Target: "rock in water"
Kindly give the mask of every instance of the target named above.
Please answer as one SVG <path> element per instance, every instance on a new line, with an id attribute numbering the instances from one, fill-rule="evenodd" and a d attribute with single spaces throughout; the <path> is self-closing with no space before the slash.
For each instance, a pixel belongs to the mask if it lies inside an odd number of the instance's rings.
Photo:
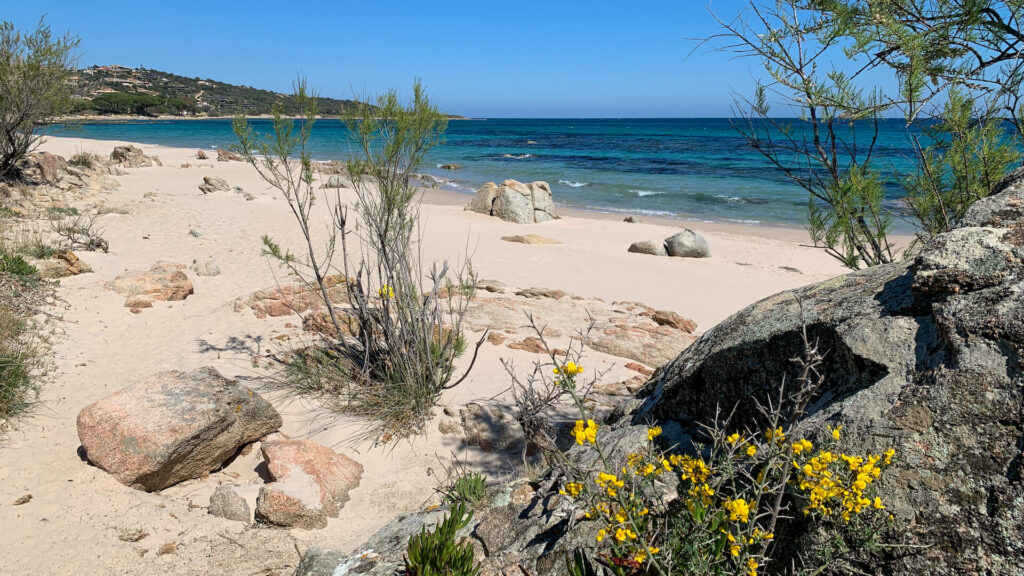
<path id="1" fill-rule="evenodd" d="M 550 188 L 546 182 L 538 181 L 526 184 L 513 180 L 506 180 L 499 186 L 490 181 L 481 187 L 467 206 L 466 210 L 498 217 L 504 220 L 517 223 L 537 223 L 558 219 L 555 209 Z"/>
<path id="2" fill-rule="evenodd" d="M 665 240 L 665 247 L 669 256 L 677 257 L 698 258 L 705 258 L 710 257 L 710 249 L 707 240 L 697 233 L 690 229 L 686 229 Z"/>
<path id="3" fill-rule="evenodd" d="M 208 509 L 208 513 L 212 515 L 230 520 L 239 521 L 248 524 L 252 518 L 250 509 L 248 504 L 244 497 L 239 494 L 230 486 L 223 485 L 217 487 L 211 496 Z"/>
<path id="4" fill-rule="evenodd" d="M 900 576 L 927 574 L 1018 574 L 1024 551 L 1024 487 L 1020 449 L 1024 419 L 1024 293 L 1019 286 L 1024 274 L 1024 184 L 1019 181 L 1003 193 L 980 200 L 966 213 L 961 226 L 926 243 L 916 260 L 877 266 L 771 297 L 742 310 L 716 326 L 657 374 L 647 387 L 651 395 L 634 422 L 652 414 L 662 421 L 706 422 L 718 407 L 727 414 L 736 405 L 735 428 L 756 422 L 753 401 L 775 396 L 783 374 L 792 383 L 796 368 L 789 359 L 802 353 L 802 318 L 810 338 L 824 354 L 825 389 L 809 415 L 808 424 L 843 425 L 842 450 L 858 453 L 896 449 L 896 458 L 882 478 L 880 492 L 888 511 L 907 522 L 899 531 L 909 545 L 924 545 L 885 563 L 885 573 Z"/>
<path id="5" fill-rule="evenodd" d="M 628 249 L 628 252 L 633 253 L 637 253 L 660 256 L 667 256 L 667 254 L 664 243 L 652 241 L 638 241 L 631 244 Z"/>
<path id="6" fill-rule="evenodd" d="M 314 529 L 327 527 L 327 517 L 336 517 L 349 499 L 349 492 L 358 486 L 363 472 L 362 465 L 349 458 L 330 449 L 307 440 L 277 440 L 262 443 L 261 450 L 273 481 L 261 488 L 256 507 L 256 519 L 280 526 Z"/>
<path id="7" fill-rule="evenodd" d="M 276 410 L 258 394 L 220 375 L 215 369 L 207 367 L 190 372 L 172 371 L 158 373 L 85 407 L 78 415 L 77 426 L 80 441 L 90 462 L 109 473 L 124 484 L 145 491 L 159 490 L 188 479 L 197 478 L 220 466 L 242 446 L 278 429 L 283 422 Z"/>

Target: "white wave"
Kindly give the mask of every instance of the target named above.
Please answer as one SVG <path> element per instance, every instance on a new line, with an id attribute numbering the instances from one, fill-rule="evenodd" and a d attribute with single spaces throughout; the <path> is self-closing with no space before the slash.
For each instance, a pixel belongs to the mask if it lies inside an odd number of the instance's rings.
<path id="1" fill-rule="evenodd" d="M 502 155 L 502 158 L 515 159 L 524 159 L 533 157 L 533 155 L 529 153 L 519 155 L 507 154 L 507 153 Z"/>
<path id="2" fill-rule="evenodd" d="M 589 184 L 586 182 L 581 182 L 566 180 L 559 180 L 558 182 L 574 188 L 580 188 Z"/>
<path id="3" fill-rule="evenodd" d="M 628 191 L 635 194 L 639 197 L 644 197 L 656 195 L 661 195 L 666 193 L 662 191 L 636 190 L 632 189 Z"/>
<path id="4" fill-rule="evenodd" d="M 743 198 L 732 196 L 722 194 L 718 194 L 713 197 L 723 200 L 727 202 L 736 203 L 744 202 Z"/>

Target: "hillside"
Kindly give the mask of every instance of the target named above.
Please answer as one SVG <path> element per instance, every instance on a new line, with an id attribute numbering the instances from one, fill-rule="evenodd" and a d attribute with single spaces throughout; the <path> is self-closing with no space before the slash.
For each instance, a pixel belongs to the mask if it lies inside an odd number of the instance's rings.
<path id="1" fill-rule="evenodd" d="M 241 110 L 250 115 L 269 114 L 274 103 L 283 103 L 285 114 L 295 114 L 299 111 L 292 96 L 246 86 L 238 86 L 209 79 L 191 78 L 151 69 L 115 66 L 95 66 L 80 70 L 76 78 L 80 103 L 77 111 L 84 114 L 115 115 L 141 115 L 145 116 L 172 115 L 189 117 L 226 116 L 237 114 Z M 318 98 L 318 110 L 321 115 L 336 116 L 357 105 L 357 101 L 328 98 Z"/>

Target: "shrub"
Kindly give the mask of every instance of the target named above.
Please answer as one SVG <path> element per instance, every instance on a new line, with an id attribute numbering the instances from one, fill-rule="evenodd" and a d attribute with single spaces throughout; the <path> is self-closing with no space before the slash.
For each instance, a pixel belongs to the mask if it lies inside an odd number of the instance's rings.
<path id="1" fill-rule="evenodd" d="M 96 216 L 76 215 L 72 218 L 51 220 L 51 227 L 53 232 L 62 239 L 61 245 L 64 249 L 71 250 L 81 249 L 89 251 L 101 250 L 106 253 L 109 249 L 109 243 L 102 237 L 103 229 L 97 225 Z"/>
<path id="2" fill-rule="evenodd" d="M 468 542 L 457 542 L 455 538 L 458 531 L 466 527 L 472 519 L 473 513 L 460 503 L 452 507 L 449 515 L 429 533 L 424 525 L 419 534 L 413 535 L 409 540 L 407 554 L 405 558 L 405 574 L 412 576 L 474 576 L 479 573 L 479 566 L 474 560 L 473 546 Z"/>
<path id="3" fill-rule="evenodd" d="M 295 98 L 303 114 L 300 123 L 284 117 L 281 106 L 275 107 L 272 134 L 256 134 L 243 116 L 237 117 L 234 126 L 239 150 L 269 184 L 283 193 L 306 243 L 300 257 L 264 236 L 264 251 L 320 297 L 327 313 L 328 329 L 321 332 L 324 343 L 320 352 L 303 351 L 291 359 L 295 364 L 283 372 L 285 386 L 329 391 L 339 408 L 369 420 L 367 435 L 380 439 L 402 437 L 416 432 L 430 415 L 442 391 L 461 382 L 472 367 L 473 361 L 462 376 L 454 380 L 454 361 L 466 348 L 461 323 L 473 291 L 445 290 L 449 286 L 473 286 L 470 267 L 452 272 L 446 262 L 427 267 L 420 258 L 417 235 L 419 199 L 409 179 L 427 151 L 437 142 L 447 122 L 430 102 L 417 82 L 412 103 L 402 104 L 393 90 L 377 98 L 375 107 L 366 107 L 347 121 L 359 155 L 346 165 L 356 199 L 348 206 L 337 190 L 324 191 L 324 201 L 334 221 L 322 249 L 314 242 L 311 227 L 317 177 L 307 144 L 317 116 L 316 98 L 308 95 L 304 81 L 297 82 Z M 328 277 L 341 272 L 346 293 L 342 302 L 330 300 Z M 337 378 L 341 381 L 314 382 L 319 377 Z M 340 249 L 340 263 L 332 258 Z M 358 221 L 350 220 L 350 207 Z"/>
<path id="4" fill-rule="evenodd" d="M 9 255 L 5 254 L 0 256 L 0 271 L 6 272 L 17 277 L 22 281 L 31 280 L 37 273 L 37 269 L 30 264 L 20 255 Z"/>
<path id="5" fill-rule="evenodd" d="M 558 384 L 572 400 L 580 416 L 569 434 L 573 442 L 592 452 L 593 458 L 571 460 L 562 454 L 559 469 L 567 471 L 559 493 L 573 501 L 573 512 L 596 524 L 596 554 L 580 550 L 566 558 L 567 569 L 575 576 L 597 574 L 592 559 L 608 574 L 619 576 L 648 574 L 735 575 L 755 576 L 771 563 L 779 547 L 792 546 L 793 542 L 780 543 L 777 534 L 796 534 L 795 522 L 809 522 L 822 537 L 795 555 L 814 572 L 858 572 L 857 557 L 894 526 L 875 485 L 896 453 L 892 449 L 879 454 L 853 454 L 839 450 L 843 433 L 841 426 L 824 430 L 809 429 L 800 420 L 825 379 L 819 372 L 823 355 L 805 339 L 805 354 L 795 360 L 802 370 L 794 390 L 781 390 L 770 406 L 758 406 L 761 427 L 729 432 L 729 420 L 705 426 L 685 453 L 660 446 L 661 426 L 649 426 L 646 445 L 615 462 L 599 434 L 600 426 L 589 414 L 578 381 L 584 370 L 581 351 L 549 366 Z M 597 463 L 590 468 L 577 463 L 586 459 Z M 674 486 L 675 498 L 668 496 L 668 486 Z M 780 572 L 792 568 L 779 565 Z"/>
<path id="6" fill-rule="evenodd" d="M 78 39 L 70 35 L 55 37 L 48 26 L 41 19 L 34 32 L 16 31 L 11 21 L 0 23 L 0 180 L 18 177 L 17 164 L 38 145 L 41 136 L 37 131 L 40 127 L 69 112 L 72 108 L 73 88 L 70 79 L 77 67 L 74 52 L 78 45 Z"/>
<path id="7" fill-rule="evenodd" d="M 474 472 L 460 474 L 446 487 L 442 489 L 445 502 L 449 504 L 462 504 L 472 509 L 481 503 L 487 495 L 487 479 L 483 474 Z"/>

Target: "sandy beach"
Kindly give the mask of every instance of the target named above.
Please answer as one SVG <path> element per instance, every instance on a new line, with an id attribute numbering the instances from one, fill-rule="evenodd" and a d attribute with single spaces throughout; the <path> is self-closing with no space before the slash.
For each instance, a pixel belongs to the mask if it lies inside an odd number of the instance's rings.
<path id="1" fill-rule="evenodd" d="M 310 439 L 344 453 L 364 465 L 363 479 L 340 515 L 320 531 L 246 526 L 206 514 L 210 494 L 218 484 L 238 484 L 254 502 L 259 485 L 257 449 L 239 456 L 221 471 L 151 494 L 132 489 L 79 458 L 75 418 L 84 406 L 157 371 L 212 366 L 228 377 L 251 379 L 264 375 L 268 350 L 303 337 L 295 317 L 260 318 L 234 301 L 289 280 L 261 254 L 260 236 L 266 234 L 293 250 L 301 247 L 299 233 L 285 203 L 246 163 L 196 159 L 194 150 L 138 145 L 148 155 L 160 157 L 163 167 L 126 169 L 118 188 L 96 201 L 66 200 L 82 213 L 94 213 L 99 205 L 124 209 L 98 217 L 111 251 L 79 253 L 94 272 L 61 279 L 58 294 L 66 301 L 54 346 L 56 370 L 46 379 L 37 410 L 6 433 L 0 445 L 0 574 L 291 574 L 303 550 L 314 545 L 349 551 L 396 515 L 434 503 L 437 479 L 454 454 L 495 481 L 518 475 L 516 457 L 467 447 L 460 437 L 440 433 L 438 423 L 471 401 L 501 402 L 510 384 L 500 360 L 508 357 L 527 367 L 538 355 L 485 342 L 471 377 L 447 393 L 426 433 L 382 448 L 353 442 L 354 424 L 323 411 L 316 403 L 265 393 L 283 415 L 282 436 Z M 845 270 L 824 252 L 808 245 L 804 230 L 651 219 L 639 224 L 624 223 L 621 216 L 563 209 L 561 220 L 523 226 L 463 210 L 469 196 L 429 189 L 424 192 L 421 219 L 425 259 L 457 261 L 469 253 L 477 276 L 516 289 L 535 287 L 560 290 L 589 302 L 638 302 L 694 320 L 701 334 L 744 306 L 781 291 L 834 277 Z M 181 302 L 160 302 L 136 315 L 124 306 L 125 298 L 103 287 L 125 271 L 145 270 L 160 260 L 187 265 L 210 259 L 218 263 L 220 276 L 199 276 L 186 269 L 196 292 Z M 690 227 L 708 239 L 713 257 L 705 259 L 671 258 L 626 252 L 632 241 L 662 239 Z M 66 157 L 85 151 L 107 156 L 119 142 L 50 137 L 41 149 Z M 629 359 L 589 350 L 586 366 L 609 371 L 605 379 L 617 382 L 637 375 L 625 366 Z M 231 192 L 204 194 L 197 188 L 205 176 L 219 176 L 255 198 Z M 562 242 L 550 245 L 510 244 L 502 236 L 533 233 Z M 583 326 L 558 325 L 557 345 Z M 141 528 L 147 537 L 125 542 L 124 533 Z M 10 505 L 28 493 L 33 497 L 26 505 Z M 521 338 L 529 334 L 520 328 L 508 337 Z M 567 315 L 540 321 L 562 322 Z"/>

